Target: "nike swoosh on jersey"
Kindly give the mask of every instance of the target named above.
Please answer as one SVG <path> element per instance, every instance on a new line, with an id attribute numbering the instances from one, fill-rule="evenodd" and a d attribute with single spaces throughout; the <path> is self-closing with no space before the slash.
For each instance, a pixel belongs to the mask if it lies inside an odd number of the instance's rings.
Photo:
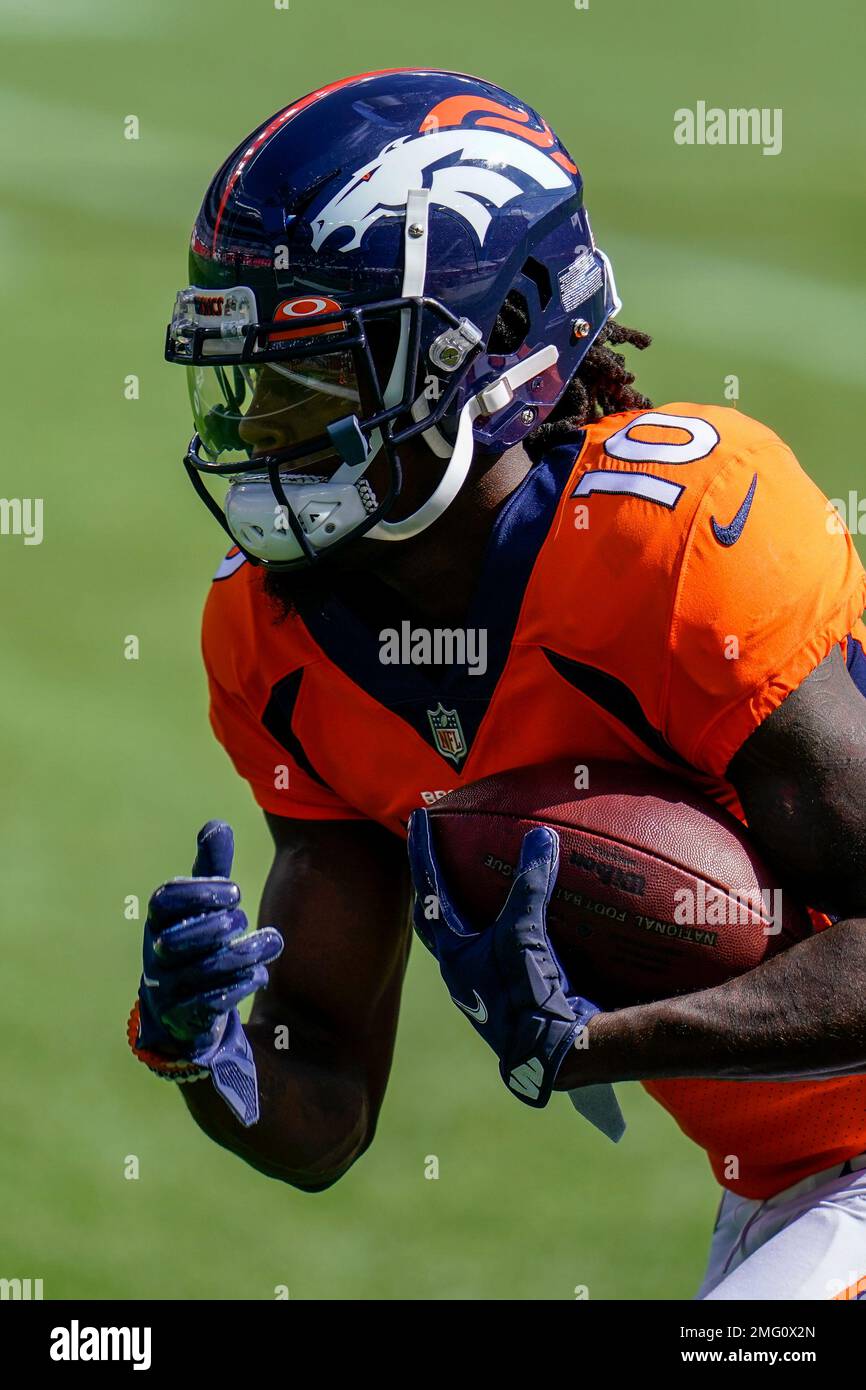
<path id="1" fill-rule="evenodd" d="M 477 991 L 473 991 L 477 1002 L 476 1006 L 470 1006 L 451 996 L 454 1003 L 479 1025 L 483 1025 L 489 1017 L 487 1009 L 483 1001 L 480 997 Z"/>
<path id="2" fill-rule="evenodd" d="M 741 505 L 730 523 L 726 525 L 719 524 L 715 517 L 711 517 L 711 526 L 714 537 L 720 545 L 727 547 L 734 545 L 740 538 L 750 511 L 757 487 L 758 476 L 756 471 L 753 477 L 750 487 Z"/>

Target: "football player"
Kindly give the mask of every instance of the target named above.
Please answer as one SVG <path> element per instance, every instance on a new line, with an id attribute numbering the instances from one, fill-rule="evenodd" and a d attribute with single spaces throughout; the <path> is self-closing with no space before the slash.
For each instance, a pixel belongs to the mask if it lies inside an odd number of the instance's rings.
<path id="1" fill-rule="evenodd" d="M 203 638 L 214 730 L 261 807 L 276 846 L 254 933 L 245 934 L 228 826 L 213 821 L 201 833 L 192 877 L 167 882 L 150 900 L 140 992 L 128 1029 L 134 1052 L 158 1074 L 178 1081 L 196 1123 L 258 1170 L 310 1192 L 332 1185 L 370 1145 L 387 1081 L 409 941 L 408 821 L 417 931 L 437 956 L 448 990 L 495 1052 L 511 1094 L 536 1107 L 565 1090 L 612 1133 L 609 1082 L 637 1078 L 707 1153 L 724 1191 L 703 1297 L 855 1298 L 866 1275 L 866 629 L 866 578 L 845 528 L 776 434 L 732 409 L 679 401 L 655 407 L 640 394 L 617 346 L 646 347 L 650 339 L 615 322 L 620 306 L 610 263 L 593 238 L 576 163 L 539 114 L 497 86 L 456 72 L 395 70 L 341 80 L 291 103 L 241 142 L 212 179 L 192 232 L 189 287 L 178 293 L 165 355 L 186 368 L 196 430 L 184 462 L 193 486 L 232 541 L 206 603 Z M 563 974 L 547 942 L 543 912 L 556 875 L 556 836 L 542 828 L 528 836 L 507 908 L 494 925 L 461 922 L 434 860 L 424 808 L 446 791 L 495 772 L 565 756 L 651 765 L 689 779 L 742 816 L 778 876 L 815 911 L 815 934 L 742 977 L 697 994 L 605 1013 Z M 413 634 L 483 633 L 485 661 L 428 661 Z M 237 1005 L 254 993 L 250 1022 L 241 1027 Z"/>

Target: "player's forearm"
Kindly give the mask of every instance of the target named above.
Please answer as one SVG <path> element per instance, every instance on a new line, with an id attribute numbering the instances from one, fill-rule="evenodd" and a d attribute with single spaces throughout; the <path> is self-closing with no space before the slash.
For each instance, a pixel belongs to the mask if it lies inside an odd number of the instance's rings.
<path id="1" fill-rule="evenodd" d="M 274 1050 L 273 1032 L 267 1025 L 248 1024 L 245 1030 L 254 1050 L 260 1100 L 260 1120 L 249 1128 L 242 1127 L 207 1080 L 180 1087 L 189 1110 L 200 1127 L 209 1137 L 267 1176 L 274 1177 L 306 1191 L 321 1190 L 335 1182 L 363 1151 L 368 1141 L 369 1111 L 362 1081 L 327 1063 Z"/>
<path id="2" fill-rule="evenodd" d="M 598 1081 L 645 1080 L 688 1076 L 734 1080 L 826 1079 L 866 1071 L 866 918 L 844 921 L 780 954 L 754 970 L 714 988 L 694 994 L 597 1015 L 587 1027 L 587 1047 L 575 1051 L 560 1070 L 556 1088 L 564 1090 Z"/>

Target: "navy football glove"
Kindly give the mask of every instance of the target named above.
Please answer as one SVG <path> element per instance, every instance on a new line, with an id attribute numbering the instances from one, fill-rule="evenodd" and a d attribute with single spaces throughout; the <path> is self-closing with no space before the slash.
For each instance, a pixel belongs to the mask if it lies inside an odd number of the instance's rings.
<path id="1" fill-rule="evenodd" d="M 160 886 L 151 897 L 144 934 L 143 971 L 139 992 L 139 1027 L 136 1049 L 193 1064 L 210 1073 L 216 1089 L 242 1123 L 248 1127 L 259 1118 L 258 1092 L 253 1053 L 240 1021 L 237 1004 L 267 983 L 267 965 L 282 953 L 283 939 L 272 926 L 245 936 L 247 917 L 239 908 L 240 890 L 230 877 L 234 845 L 231 828 L 223 822 L 211 821 L 200 831 L 192 878 L 176 878 Z"/>
<path id="2" fill-rule="evenodd" d="M 514 881 L 503 909 L 492 926 L 477 932 L 463 922 L 450 899 L 433 850 L 429 814 L 419 809 L 410 818 L 408 848 L 416 896 L 414 919 L 415 931 L 439 962 L 440 972 L 452 998 L 500 1059 L 500 1074 L 507 1087 L 526 1104 L 539 1108 L 546 1105 L 563 1062 L 590 1018 L 600 1010 L 596 1005 L 573 993 L 548 937 L 545 918 L 558 871 L 559 837 L 547 827 L 536 827 L 524 836 Z M 575 1107 L 614 1141 L 620 1138 L 625 1126 L 612 1087 L 605 1084 L 577 1088 L 568 1093 Z"/>

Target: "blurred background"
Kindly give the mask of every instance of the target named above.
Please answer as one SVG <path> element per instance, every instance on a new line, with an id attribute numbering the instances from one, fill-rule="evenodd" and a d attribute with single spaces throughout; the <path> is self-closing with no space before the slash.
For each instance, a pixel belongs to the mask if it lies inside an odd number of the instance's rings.
<path id="1" fill-rule="evenodd" d="M 615 265 L 625 322 L 655 334 L 638 380 L 654 401 L 725 402 L 725 377 L 739 377 L 739 408 L 775 427 L 830 496 L 845 496 L 862 478 L 864 124 L 857 0 L 734 0 L 711 8 L 683 0 L 594 0 L 582 11 L 569 0 L 446 0 L 410 7 L 393 0 L 291 0 L 286 10 L 258 0 L 0 0 L 0 200 L 5 399 L 0 495 L 44 498 L 44 543 L 0 536 L 4 624 L 0 734 L 3 997 L 0 1276 L 43 1278 L 45 1298 L 269 1299 L 280 1284 L 298 1299 L 571 1299 L 582 1285 L 593 1299 L 690 1298 L 700 1281 L 718 1196 L 705 1159 L 636 1084 L 619 1088 L 630 1131 L 615 1150 L 561 1099 L 539 1116 L 509 1098 L 487 1053 L 444 997 L 432 960 L 416 949 L 410 967 L 391 1088 L 375 1146 L 334 1190 L 309 1197 L 257 1175 L 197 1131 L 178 1096 L 130 1058 L 123 1035 L 139 974 L 141 921 L 125 918 L 125 900 L 190 867 L 198 826 L 214 815 L 231 819 L 238 843 L 236 874 L 252 907 L 269 863 L 269 839 L 258 809 L 210 734 L 198 640 L 200 609 L 224 543 L 179 466 L 190 427 L 183 374 L 162 363 L 164 329 L 177 287 L 185 284 L 188 231 L 209 176 L 246 132 L 294 98 L 338 76 L 389 66 L 441 66 L 484 75 L 540 108 L 582 168 L 595 233 Z M 697 104 L 784 109 L 783 151 L 674 144 L 674 110 Z M 426 1156 L 438 1156 L 439 1180 L 424 1179 Z M 124 659 L 126 637 L 139 638 L 139 660 Z M 128 115 L 139 119 L 140 139 L 123 138 Z M 124 1178 L 126 1156 L 138 1157 L 140 1177 Z M 125 399 L 127 377 L 139 378 L 139 399 Z"/>

